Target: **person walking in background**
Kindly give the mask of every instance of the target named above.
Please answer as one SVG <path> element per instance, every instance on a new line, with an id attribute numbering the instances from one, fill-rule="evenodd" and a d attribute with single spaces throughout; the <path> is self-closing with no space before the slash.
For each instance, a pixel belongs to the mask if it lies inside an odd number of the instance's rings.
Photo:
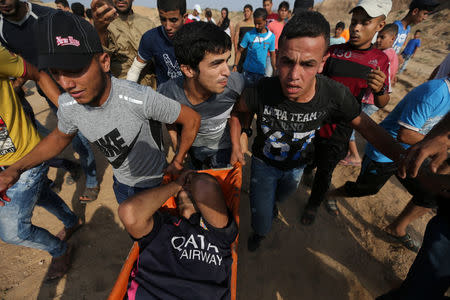
<path id="1" fill-rule="evenodd" d="M 273 4 L 272 0 L 264 0 L 262 1 L 263 7 L 267 13 L 267 25 L 274 21 L 278 20 L 278 14 L 273 12 L 272 10 Z"/>
<path id="2" fill-rule="evenodd" d="M 155 71 L 157 78 L 157 84 L 158 86 L 170 79 L 181 77 L 183 76 L 175 56 L 172 40 L 176 32 L 184 25 L 186 18 L 186 0 L 158 0 L 157 5 L 161 26 L 147 31 L 142 37 L 139 45 L 138 54 L 135 58 L 131 67 L 127 74 L 127 80 L 137 82 L 141 74 L 147 63 L 153 61 L 155 65 Z"/>
<path id="3" fill-rule="evenodd" d="M 202 11 L 201 6 L 199 4 L 195 4 L 193 8 L 193 13 L 188 15 L 188 19 L 193 22 L 196 21 L 201 21 L 200 14 L 201 16 Z"/>
<path id="4" fill-rule="evenodd" d="M 414 33 L 414 38 L 408 41 L 407 45 L 401 54 L 403 61 L 402 67 L 400 68 L 399 73 L 400 74 L 405 70 L 408 63 L 410 59 L 412 59 L 416 53 L 418 48 L 421 47 L 421 42 L 420 38 L 421 30 L 416 30 L 415 35 Z"/>
<path id="5" fill-rule="evenodd" d="M 84 5 L 79 2 L 73 2 L 71 6 L 72 13 L 84 19 L 86 18 L 85 12 L 85 8 Z"/>
<path id="6" fill-rule="evenodd" d="M 217 26 L 227 33 L 232 39 L 232 42 L 234 46 L 234 30 L 233 25 L 230 20 L 229 17 L 229 12 L 228 8 L 224 7 L 221 11 L 221 18 L 217 24 Z"/>
<path id="7" fill-rule="evenodd" d="M 278 11 L 278 19 L 272 22 L 268 25 L 268 29 L 275 35 L 275 49 L 278 50 L 278 41 L 284 27 L 287 21 L 285 20 L 288 18 L 289 6 L 289 2 L 285 1 L 283 1 L 279 4 Z"/>
<path id="8" fill-rule="evenodd" d="M 56 9 L 65 11 L 70 12 L 70 8 L 69 4 L 67 0 L 55 0 L 55 2 L 54 2 L 56 5 Z"/>
<path id="9" fill-rule="evenodd" d="M 216 24 L 216 23 L 212 16 L 212 11 L 209 7 L 205 8 L 204 13 L 205 11 L 205 18 L 203 20 L 204 22 L 213 23 L 211 24 Z"/>
<path id="10" fill-rule="evenodd" d="M 271 64 L 275 71 L 276 56 L 275 51 L 275 36 L 266 26 L 267 11 L 261 8 L 257 8 L 254 13 L 253 16 L 255 27 L 254 29 L 246 33 L 240 45 L 235 57 L 235 63 L 233 67 L 233 72 L 237 72 L 237 64 L 244 49 L 248 50 L 243 67 L 245 80 L 246 80 L 246 88 L 255 85 L 259 80 L 265 76 L 267 57 L 267 53 L 270 52 Z"/>
<path id="11" fill-rule="evenodd" d="M 234 52 L 236 56 L 239 46 L 243 39 L 246 33 L 254 29 L 255 26 L 253 20 L 253 8 L 250 4 L 246 4 L 243 10 L 244 20 L 239 22 L 236 26 L 233 38 Z M 243 65 L 246 58 L 247 53 L 247 49 L 243 49 L 240 60 L 235 63 L 237 68 L 237 72 L 243 72 Z"/>
<path id="12" fill-rule="evenodd" d="M 334 37 L 330 37 L 330 46 L 340 44 L 342 44 L 346 42 L 346 40 L 343 36 L 342 38 L 342 34 L 345 28 L 345 23 L 343 22 L 338 22 L 335 27 L 335 30 Z"/>
<path id="13" fill-rule="evenodd" d="M 389 65 L 390 85 L 389 93 L 392 93 L 392 86 L 394 86 L 396 81 L 396 76 L 398 69 L 398 57 L 395 51 L 392 47 L 397 35 L 398 27 L 392 23 L 385 26 L 378 34 L 377 39 L 375 45 L 376 48 L 383 51 L 387 55 L 389 59 Z M 375 106 L 370 110 L 374 112 L 373 113 L 379 109 Z M 373 94 L 371 102 L 373 102 Z"/>

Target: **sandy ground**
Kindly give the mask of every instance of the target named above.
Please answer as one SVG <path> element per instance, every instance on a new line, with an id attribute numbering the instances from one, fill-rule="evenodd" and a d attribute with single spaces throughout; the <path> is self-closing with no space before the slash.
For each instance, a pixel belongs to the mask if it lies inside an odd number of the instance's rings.
<path id="1" fill-rule="evenodd" d="M 368 197 L 343 199 L 338 204 L 342 212 L 341 216 L 334 218 L 321 208 L 315 223 L 312 227 L 304 227 L 299 222 L 299 217 L 310 193 L 310 189 L 301 184 L 296 194 L 279 206 L 285 222 L 275 220 L 272 230 L 259 251 L 252 253 L 247 252 L 247 240 L 250 230 L 250 217 L 248 193 L 249 163 L 245 167 L 240 213 L 241 218 L 238 272 L 238 299 L 371 299 L 399 284 L 406 274 L 416 254 L 390 242 L 382 230 L 400 212 L 410 199 L 410 195 L 402 188 L 396 179 L 391 179 L 377 195 Z M 0 299 L 106 299 L 132 243 L 122 226 L 117 215 L 117 205 L 112 189 L 112 169 L 96 149 L 98 177 L 101 182 L 101 190 L 98 200 L 85 206 L 77 201 L 84 187 L 83 179 L 71 186 L 64 183 L 65 173 L 51 168 L 48 176 L 63 186 L 60 195 L 86 223 L 70 240 L 75 246 L 72 270 L 60 280 L 52 283 L 43 282 L 51 257 L 42 251 L 0 243 Z M 389 105 L 374 115 L 375 121 L 380 121 L 409 90 L 425 81 L 435 66 L 444 59 L 446 51 L 425 46 L 410 63 L 406 72 L 400 76 Z M 29 97 L 38 119 L 49 128 L 53 128 L 56 122 L 47 105 L 33 89 L 34 94 Z M 38 206 L 34 212 L 33 223 L 46 228 L 53 233 L 57 233 L 63 225 L 52 215 Z M 339 166 L 334 173 L 333 186 L 341 186 L 345 181 L 355 179 L 360 168 Z M 408 230 L 415 238 L 421 238 L 431 214 L 411 224 Z M 72 159 L 76 159 L 70 146 L 61 156 Z M 359 149 L 363 150 L 364 141 L 358 136 Z"/>

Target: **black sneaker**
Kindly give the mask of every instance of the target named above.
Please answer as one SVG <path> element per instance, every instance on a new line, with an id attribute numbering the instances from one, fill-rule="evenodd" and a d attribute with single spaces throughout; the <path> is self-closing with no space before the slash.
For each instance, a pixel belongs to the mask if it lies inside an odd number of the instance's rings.
<path id="1" fill-rule="evenodd" d="M 71 185 L 75 184 L 81 176 L 81 166 L 77 163 L 69 161 L 70 163 L 68 168 L 67 169 L 67 170 L 69 173 L 66 178 L 66 184 Z"/>
<path id="2" fill-rule="evenodd" d="M 262 236 L 261 236 L 253 232 L 249 237 L 248 240 L 248 251 L 253 252 L 255 251 L 259 248 L 261 241 L 266 237 Z"/>

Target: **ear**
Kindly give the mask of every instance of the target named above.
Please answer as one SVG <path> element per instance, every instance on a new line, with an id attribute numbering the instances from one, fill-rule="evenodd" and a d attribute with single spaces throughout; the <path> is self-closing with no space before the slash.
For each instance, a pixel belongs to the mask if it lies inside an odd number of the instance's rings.
<path id="1" fill-rule="evenodd" d="M 379 22 L 377 26 L 377 30 L 376 31 L 378 32 L 382 30 L 386 24 L 386 22 L 387 21 L 383 20 Z"/>
<path id="2" fill-rule="evenodd" d="M 188 78 L 194 78 L 197 74 L 197 72 L 191 68 L 191 67 L 187 65 L 181 64 L 180 67 L 181 70 L 184 75 Z"/>
<path id="3" fill-rule="evenodd" d="M 419 12 L 420 11 L 419 8 L 414 8 L 412 12 L 412 15 L 417 15 Z"/>
<path id="4" fill-rule="evenodd" d="M 98 58 L 98 60 L 102 69 L 103 72 L 109 72 L 110 70 L 110 57 L 108 53 L 101 53 Z"/>
<path id="5" fill-rule="evenodd" d="M 319 66 L 318 73 L 322 73 L 324 66 L 327 60 L 330 56 L 330 53 L 327 51 L 326 55 L 323 56 L 322 61 L 321 61 Z"/>

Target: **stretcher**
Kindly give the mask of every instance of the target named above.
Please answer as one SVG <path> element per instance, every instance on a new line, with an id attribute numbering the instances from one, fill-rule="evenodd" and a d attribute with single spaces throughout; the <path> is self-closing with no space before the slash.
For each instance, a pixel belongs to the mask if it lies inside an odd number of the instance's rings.
<path id="1" fill-rule="evenodd" d="M 239 215 L 240 193 L 242 182 L 242 166 L 237 162 L 233 167 L 225 169 L 214 169 L 199 171 L 200 172 L 207 173 L 214 176 L 220 184 L 226 200 L 228 208 L 233 215 L 238 226 L 239 226 Z M 118 277 L 110 294 L 107 300 L 122 300 L 126 293 L 131 271 L 139 255 L 139 247 L 136 241 L 132 247 Z M 236 300 L 237 274 L 237 263 L 238 259 L 237 252 L 238 240 L 239 234 L 231 246 L 233 262 L 232 265 L 231 288 L 231 299 Z M 172 209 L 176 207 L 176 205 L 173 197 L 170 197 L 163 206 L 164 208 Z M 165 178 L 165 182 L 169 182 L 171 178 Z"/>

